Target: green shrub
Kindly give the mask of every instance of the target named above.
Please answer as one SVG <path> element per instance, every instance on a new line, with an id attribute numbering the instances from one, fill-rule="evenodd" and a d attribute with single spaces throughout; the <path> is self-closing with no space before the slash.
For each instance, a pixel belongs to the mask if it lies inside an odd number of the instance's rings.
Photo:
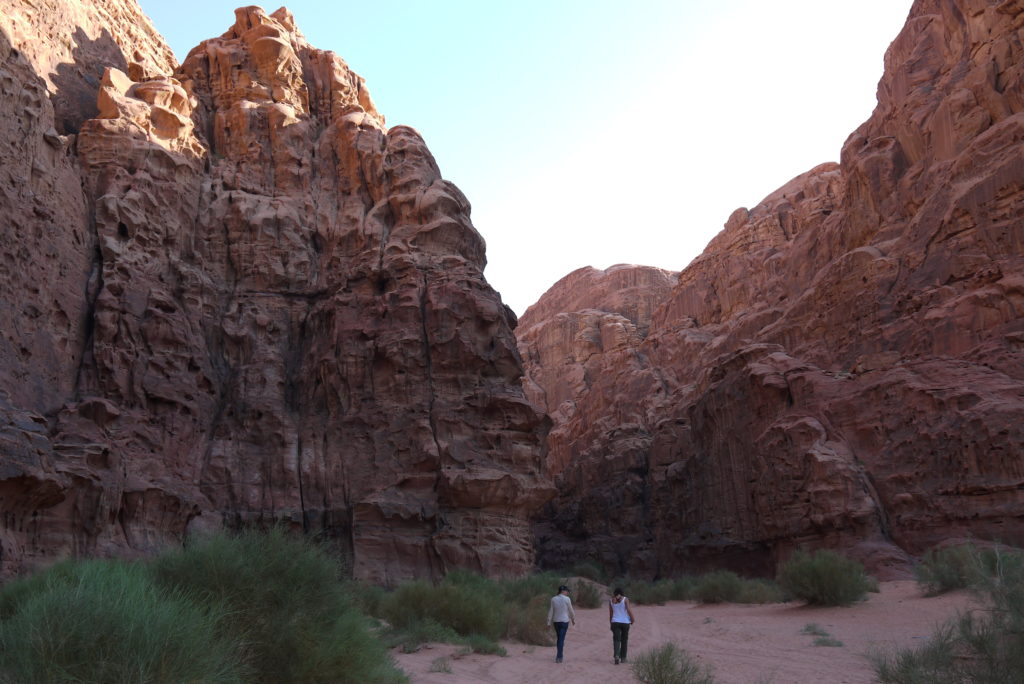
<path id="1" fill-rule="evenodd" d="M 549 598 L 544 596 L 537 596 L 525 606 L 515 606 L 510 609 L 510 613 L 507 634 L 511 638 L 523 643 L 544 646 L 551 646 L 555 644 L 555 639 L 552 628 L 546 622 Z"/>
<path id="2" fill-rule="evenodd" d="M 985 573 L 985 564 L 979 551 L 973 545 L 962 545 L 936 550 L 929 550 L 915 569 L 916 579 L 928 596 L 934 596 L 954 590 L 966 588 L 981 578 Z"/>
<path id="3" fill-rule="evenodd" d="M 360 611 L 366 615 L 377 616 L 380 612 L 380 606 L 388 592 L 382 587 L 364 582 L 353 582 L 350 586 L 349 590 L 353 600 Z"/>
<path id="4" fill-rule="evenodd" d="M 606 580 L 608 575 L 600 564 L 590 561 L 586 561 L 572 566 L 564 574 L 568 576 L 578 577 L 582 577 L 598 583 L 602 583 Z"/>
<path id="5" fill-rule="evenodd" d="M 431 663 L 429 670 L 429 672 L 444 673 L 452 673 L 451 663 L 450 658 L 442 656 L 434 659 Z"/>
<path id="6" fill-rule="evenodd" d="M 779 573 L 778 581 L 783 590 L 794 597 L 815 605 L 834 606 L 849 605 L 864 598 L 871 585 L 870 580 L 859 563 L 831 551 L 821 550 L 812 555 L 800 551 L 794 554 L 782 567 Z"/>
<path id="7" fill-rule="evenodd" d="M 877 654 L 873 657 L 877 678 L 884 684 L 959 684 L 966 681 L 975 684 L 998 684 L 1024 681 L 1024 552 L 994 549 L 983 552 L 973 550 L 967 562 L 980 569 L 973 585 L 986 605 L 985 611 L 964 614 L 939 628 L 927 643 L 915 649 L 900 650 L 889 654 Z"/>
<path id="8" fill-rule="evenodd" d="M 495 641 L 480 634 L 471 634 L 465 638 L 465 643 L 473 652 L 488 655 L 498 655 L 503 657 L 507 655 L 506 650 Z"/>
<path id="9" fill-rule="evenodd" d="M 613 589 L 617 587 L 623 589 L 625 595 L 636 605 L 664 605 L 671 597 L 674 584 L 669 580 L 660 580 L 652 582 L 636 579 L 627 578 L 613 580 L 609 588 Z"/>
<path id="10" fill-rule="evenodd" d="M 499 584 L 502 597 L 506 603 L 521 606 L 527 605 L 530 601 L 539 596 L 549 598 L 555 595 L 559 586 L 567 583 L 565 577 L 552 572 L 545 572 L 539 574 L 516 578 L 509 578 L 501 580 Z"/>
<path id="11" fill-rule="evenodd" d="M 273 529 L 268 532 L 248 531 L 233 536 L 221 535 L 201 539 L 182 550 L 161 555 L 151 564 L 156 581 L 168 590 L 187 593 L 223 610 L 220 626 L 224 632 L 238 635 L 245 644 L 245 659 L 255 673 L 253 683 L 405 681 L 354 605 L 346 585 L 340 580 L 340 567 L 321 549 L 303 538 L 286 534 L 282 529 Z"/>
<path id="12" fill-rule="evenodd" d="M 742 581 L 734 572 L 723 570 L 709 572 L 699 578 L 692 592 L 693 598 L 699 602 L 706 603 L 736 602 L 742 588 Z"/>
<path id="13" fill-rule="evenodd" d="M 816 623 L 808 623 L 802 628 L 801 633 L 821 637 L 825 637 L 829 636 L 829 632 Z"/>
<path id="14" fill-rule="evenodd" d="M 813 645 L 817 647 L 842 647 L 844 643 L 829 636 L 822 636 L 814 639 Z"/>
<path id="15" fill-rule="evenodd" d="M 592 609 L 601 607 L 606 602 L 600 589 L 592 582 L 580 579 L 570 580 L 571 596 L 575 607 L 587 609 Z"/>
<path id="16" fill-rule="evenodd" d="M 661 646 L 648 650 L 633 659 L 632 668 L 633 673 L 642 684 L 713 684 L 714 680 L 709 668 L 700 664 L 685 651 L 669 642 Z"/>
<path id="17" fill-rule="evenodd" d="M 735 603 L 748 604 L 756 604 L 777 603 L 782 602 L 783 598 L 782 592 L 778 585 L 772 581 L 761 579 L 743 579 L 739 592 L 735 599 Z"/>
<path id="18" fill-rule="evenodd" d="M 386 648 L 399 648 L 406 653 L 416 652 L 426 643 L 444 643 L 463 644 L 463 638 L 450 628 L 442 625 L 431 619 L 427 619 L 411 621 L 400 628 L 390 627 L 380 634 L 380 639 Z"/>
<path id="19" fill-rule="evenodd" d="M 507 621 L 507 608 L 499 592 L 494 587 L 484 583 L 466 582 L 461 577 L 450 581 L 446 578 L 442 583 L 435 585 L 420 580 L 403 584 L 382 599 L 380 606 L 381 616 L 395 628 L 402 629 L 413 623 L 429 619 L 450 628 L 460 635 L 480 634 L 494 641 L 504 635 Z"/>
<path id="20" fill-rule="evenodd" d="M 692 600 L 694 590 L 698 580 L 691 576 L 682 576 L 672 580 L 669 590 L 669 600 L 680 601 Z"/>
<path id="21" fill-rule="evenodd" d="M 217 610 L 200 606 L 183 592 L 160 592 L 142 565 L 107 561 L 64 562 L 52 570 L 8 585 L 1 594 L 5 618 L 0 624 L 0 670 L 6 674 L 4 681 L 21 684 L 40 684 L 54 682 L 149 682 L 155 684 L 176 684 L 180 682 L 235 683 L 250 681 L 240 655 L 240 642 L 219 632 L 218 623 L 225 616 Z"/>

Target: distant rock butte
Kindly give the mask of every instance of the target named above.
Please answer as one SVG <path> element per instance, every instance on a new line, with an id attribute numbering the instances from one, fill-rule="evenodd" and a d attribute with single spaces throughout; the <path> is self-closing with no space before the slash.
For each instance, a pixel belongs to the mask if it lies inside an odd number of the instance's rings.
<path id="1" fill-rule="evenodd" d="M 824 164 L 794 179 L 750 210 L 738 209 L 701 256 L 682 272 L 669 291 L 660 280 L 638 287 L 653 269 L 617 269 L 615 279 L 580 270 L 560 281 L 527 312 L 517 330 L 529 397 L 552 415 L 547 469 L 556 477 L 559 494 L 535 520 L 541 563 L 554 567 L 589 557 L 620 571 L 662 576 L 722 563 L 746 571 L 770 572 L 798 546 L 838 548 L 859 558 L 885 578 L 906 573 L 908 556 L 951 538 L 977 537 L 1024 544 L 1024 145 L 1024 2 L 917 0 L 902 32 L 888 49 L 875 112 L 844 144 L 840 164 Z"/>
<path id="2" fill-rule="evenodd" d="M 409 127 L 385 128 L 362 80 L 335 54 L 308 45 L 286 9 L 241 8 L 227 33 L 199 44 L 179 67 L 133 0 L 56 3 L 1 0 L 0 5 L 0 213 L 10 220 L 0 250 L 0 568 L 5 575 L 69 554 L 139 555 L 180 541 L 188 531 L 278 521 L 330 535 L 353 554 L 355 575 L 383 583 L 465 567 L 493 574 L 525 573 L 535 560 L 529 519 L 554 493 L 542 460 L 548 421 L 524 398 L 512 313 L 483 279 L 484 243 L 470 222 L 468 200 L 441 175 L 421 137 Z"/>

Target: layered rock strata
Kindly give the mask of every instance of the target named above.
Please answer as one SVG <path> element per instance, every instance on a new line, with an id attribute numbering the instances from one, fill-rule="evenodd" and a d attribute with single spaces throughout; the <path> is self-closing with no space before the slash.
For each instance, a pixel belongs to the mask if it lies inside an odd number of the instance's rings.
<path id="1" fill-rule="evenodd" d="M 484 242 L 469 220 L 469 201 L 441 175 L 422 138 L 409 127 L 386 128 L 362 80 L 336 55 L 308 45 L 288 11 L 245 7 L 225 35 L 201 43 L 172 74 L 142 52 L 124 68 L 110 62 L 96 85 L 96 116 L 84 119 L 74 140 L 28 128 L 3 140 L 46 152 L 58 174 L 35 194 L 37 204 L 62 213 L 43 240 L 8 258 L 4 294 L 8 319 L 23 327 L 26 284 L 43 302 L 61 306 L 62 317 L 40 305 L 32 326 L 7 335 L 0 429 L 0 547 L 6 572 L 62 555 L 144 553 L 180 540 L 189 530 L 288 521 L 296 527 L 328 534 L 353 554 L 355 575 L 384 583 L 466 567 L 492 574 L 521 574 L 534 563 L 529 518 L 554 492 L 541 470 L 546 421 L 524 398 L 514 335 L 515 317 L 483 279 Z M 11 88 L 39 95 L 33 102 L 46 109 L 47 82 L 22 55 L 9 58 Z M 62 179 L 77 186 L 67 199 L 59 193 Z M 103 5 L 135 13 L 133 1 Z M 46 353 L 55 339 L 72 351 Z M 110 35 L 133 34 L 115 21 Z"/>
<path id="2" fill-rule="evenodd" d="M 844 143 L 840 163 L 819 166 L 789 182 L 752 209 L 738 209 L 701 256 L 685 269 L 648 322 L 626 321 L 648 330 L 580 357 L 575 337 L 564 334 L 565 319 L 620 314 L 623 293 L 614 282 L 605 288 L 604 301 L 588 286 L 586 312 L 577 312 L 572 275 L 555 287 L 524 315 L 517 331 L 534 398 L 558 391 L 550 442 L 549 470 L 558 478 L 560 495 L 536 522 L 542 561 L 552 566 L 587 555 L 619 571 L 663 575 L 715 564 L 766 574 L 798 546 L 841 548 L 887 577 L 903 571 L 908 555 L 950 538 L 971 536 L 1024 544 L 1024 119 L 1024 3 L 977 0 L 917 0 L 902 32 L 888 48 L 875 113 Z"/>

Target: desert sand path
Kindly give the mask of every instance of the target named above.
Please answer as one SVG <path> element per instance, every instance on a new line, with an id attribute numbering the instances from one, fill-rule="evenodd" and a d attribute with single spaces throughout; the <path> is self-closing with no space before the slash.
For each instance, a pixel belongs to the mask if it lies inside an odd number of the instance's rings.
<path id="1" fill-rule="evenodd" d="M 702 605 L 686 602 L 634 607 L 637 621 L 630 634 L 630 655 L 671 640 L 713 667 L 717 684 L 870 684 L 874 680 L 872 667 L 865 656 L 871 649 L 918 644 L 929 636 L 934 626 L 968 606 L 971 597 L 963 593 L 923 599 L 914 581 L 882 582 L 880 594 L 871 594 L 866 602 L 848 608 L 814 608 L 793 604 L 774 604 L 761 606 L 725 605 Z M 567 635 L 565 663 L 554 664 L 554 647 L 533 647 L 506 642 L 507 657 L 473 655 L 458 657 L 454 646 L 436 643 L 413 654 L 394 653 L 398 662 L 416 684 L 545 684 L 549 682 L 627 683 L 636 681 L 627 665 L 613 666 L 606 609 L 577 610 L 577 624 Z M 840 647 L 813 646 L 814 637 L 800 632 L 809 622 L 818 624 L 844 645 Z M 452 673 L 430 673 L 431 662 L 440 657 L 449 656 Z"/>

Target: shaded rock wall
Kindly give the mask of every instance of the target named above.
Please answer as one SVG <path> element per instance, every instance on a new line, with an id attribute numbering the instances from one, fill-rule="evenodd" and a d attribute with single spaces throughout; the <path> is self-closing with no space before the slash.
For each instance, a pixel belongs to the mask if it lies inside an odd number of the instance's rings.
<path id="1" fill-rule="evenodd" d="M 907 558 L 945 539 L 972 535 L 1022 544 L 1024 454 L 1024 288 L 1024 146 L 1022 87 L 1024 4 L 975 0 L 923 0 L 915 3 L 905 27 L 887 51 L 875 113 L 844 144 L 840 164 L 824 164 L 794 179 L 750 210 L 738 209 L 701 256 L 688 266 L 653 315 L 646 335 L 588 357 L 581 368 L 589 383 L 579 384 L 580 368 L 544 361 L 569 355 L 567 344 L 552 333 L 573 310 L 572 282 L 558 284 L 525 314 L 518 333 L 533 396 L 567 385 L 577 390 L 560 399 L 573 409 L 552 412 L 549 466 L 558 479 L 559 495 L 536 523 L 542 560 L 551 566 L 586 555 L 621 570 L 661 575 L 717 563 L 768 573 L 798 545 L 841 547 L 884 575 L 902 572 Z M 604 306 L 588 292 L 588 316 L 619 310 L 622 293 L 607 287 Z"/>
<path id="2" fill-rule="evenodd" d="M 38 327 L 55 339 L 63 329 L 77 354 L 41 378 L 36 368 L 17 369 L 49 393 L 45 402 L 10 381 L 0 451 L 0 505 L 6 513 L 0 537 L 5 571 L 68 553 L 145 553 L 195 530 L 284 520 L 308 531 L 324 531 L 352 551 L 357 576 L 386 583 L 463 566 L 493 574 L 524 573 L 534 562 L 528 518 L 554 493 L 540 469 L 547 423 L 523 397 L 511 312 L 483 279 L 484 243 L 470 222 L 467 198 L 442 177 L 422 139 L 411 127 L 386 128 L 363 83 L 337 55 L 310 47 L 287 12 L 246 7 L 224 35 L 201 43 L 172 74 L 137 62 L 125 70 L 110 62 L 96 86 L 97 116 L 84 120 L 75 140 L 61 139 L 63 167 L 78 191 L 67 204 L 85 229 L 80 245 L 63 233 L 53 239 L 54 262 L 79 264 L 66 278 L 68 327 L 44 311 Z M 41 300 L 53 298 L 49 266 L 23 259 L 21 279 L 36 282 Z M 7 281 L 4 301 L 22 302 L 16 282 Z M 44 79 L 21 72 L 14 75 L 46 92 Z M 53 194 L 39 198 L 43 205 L 63 199 Z M 16 333 L 11 344 L 28 344 Z"/>

